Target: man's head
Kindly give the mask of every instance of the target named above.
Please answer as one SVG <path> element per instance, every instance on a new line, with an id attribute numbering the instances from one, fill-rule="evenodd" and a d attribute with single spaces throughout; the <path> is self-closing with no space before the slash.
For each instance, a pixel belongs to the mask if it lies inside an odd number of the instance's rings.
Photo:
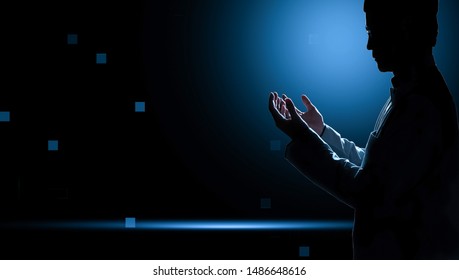
<path id="1" fill-rule="evenodd" d="M 436 44 L 436 40 L 438 32 L 437 14 L 438 10 L 438 0 L 365 0 L 364 5 L 364 10 L 366 14 L 366 25 L 369 36 L 367 48 L 372 51 L 379 68 L 381 72 L 395 71 L 402 65 L 412 62 L 422 55 L 432 51 L 432 49 Z"/>

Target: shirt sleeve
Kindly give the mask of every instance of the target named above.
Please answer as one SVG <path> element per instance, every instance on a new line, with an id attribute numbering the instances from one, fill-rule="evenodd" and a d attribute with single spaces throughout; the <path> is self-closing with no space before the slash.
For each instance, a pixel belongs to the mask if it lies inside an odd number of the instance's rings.
<path id="1" fill-rule="evenodd" d="M 397 200 L 416 186 L 421 184 L 435 163 L 441 141 L 440 116 L 439 112 L 431 106 L 426 97 L 416 96 L 408 99 L 407 105 L 392 113 L 391 119 L 382 127 L 383 133 L 374 138 L 370 150 L 368 142 L 365 150 L 365 154 L 361 166 L 357 165 L 346 158 L 340 157 L 336 151 L 315 133 L 306 132 L 304 136 L 293 139 L 286 147 L 285 157 L 291 164 L 314 183 L 346 204 L 354 208 L 360 203 L 380 203 L 384 200 L 382 204 L 391 207 Z M 390 213 L 390 211 L 382 211 L 382 213 Z"/>
<path id="2" fill-rule="evenodd" d="M 324 131 L 322 135 L 322 139 L 326 142 L 339 157 L 346 158 L 351 162 L 359 166 L 361 165 L 365 153 L 365 149 L 357 146 L 354 142 L 342 137 L 338 132 L 331 127 L 326 124 L 325 125 Z"/>

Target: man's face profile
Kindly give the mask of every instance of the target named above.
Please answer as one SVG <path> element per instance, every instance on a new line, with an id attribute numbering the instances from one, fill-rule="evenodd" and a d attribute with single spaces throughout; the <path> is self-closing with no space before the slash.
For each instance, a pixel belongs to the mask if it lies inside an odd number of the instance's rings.
<path id="1" fill-rule="evenodd" d="M 368 35 L 367 49 L 372 51 L 372 55 L 376 62 L 380 71 L 383 72 L 393 71 L 394 69 L 397 58 L 397 47 L 399 37 L 394 27 L 389 28 L 387 24 L 384 24 L 384 19 L 380 16 L 378 16 L 370 12 L 366 12 L 366 27 Z"/>
<path id="2" fill-rule="evenodd" d="M 431 52 L 432 48 L 436 43 L 436 38 L 438 31 L 438 26 L 436 16 L 438 9 L 438 0 L 365 0 L 364 5 L 364 10 L 366 17 L 366 27 L 368 34 L 368 38 L 367 49 L 372 51 L 372 55 L 377 63 L 378 67 L 381 72 L 393 72 L 398 70 L 403 64 L 410 63 L 417 59 L 416 56 L 423 53 Z"/>

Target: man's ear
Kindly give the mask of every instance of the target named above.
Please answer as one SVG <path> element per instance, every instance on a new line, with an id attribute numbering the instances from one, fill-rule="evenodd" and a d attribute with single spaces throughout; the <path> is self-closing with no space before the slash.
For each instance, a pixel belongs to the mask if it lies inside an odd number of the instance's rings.
<path id="1" fill-rule="evenodd" d="M 431 28 L 430 30 L 428 25 L 425 21 L 429 19 L 427 19 L 416 17 L 412 15 L 406 15 L 401 21 L 400 34 L 401 38 L 401 42 L 406 46 L 410 48 L 422 48 L 431 47 L 435 45 L 437 31 L 433 36 Z"/>

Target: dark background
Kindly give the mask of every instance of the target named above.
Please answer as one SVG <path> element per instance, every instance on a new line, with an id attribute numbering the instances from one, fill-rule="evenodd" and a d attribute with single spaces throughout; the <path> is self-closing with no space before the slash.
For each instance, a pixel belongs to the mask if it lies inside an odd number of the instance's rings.
<path id="1" fill-rule="evenodd" d="M 352 220 L 352 210 L 310 183 L 283 159 L 283 149 L 288 140 L 275 127 L 267 110 L 268 91 L 290 89 L 273 82 L 256 88 L 258 70 L 246 75 L 253 65 L 235 64 L 248 60 L 236 53 L 237 45 L 224 45 L 245 28 L 233 17 L 236 30 L 220 28 L 234 23 L 224 14 L 238 15 L 238 1 L 220 6 L 218 1 L 122 1 L 97 1 L 66 1 L 62 3 L 2 4 L 2 83 L 0 97 L 0 111 L 11 111 L 11 122 L 0 124 L 1 181 L 1 259 L 298 259 L 298 246 L 310 246 L 310 259 L 352 259 L 351 231 L 162 231 L 14 229 L 7 226 L 11 221 L 122 220 L 126 217 L 153 220 L 242 220 L 246 219 L 307 220 Z M 324 107 L 324 114 L 333 125 L 363 146 L 376 117 L 389 85 L 387 80 L 375 80 L 364 88 L 376 90 L 377 97 L 363 97 L 357 102 L 374 101 L 367 106 L 347 107 L 361 114 L 354 122 L 341 106 Z M 448 54 L 437 59 L 443 65 L 453 93 L 457 97 L 456 73 L 458 54 Z M 439 40 L 445 50 L 455 47 L 458 30 L 450 10 L 443 9 L 447 23 L 451 31 Z M 319 105 L 340 103 L 319 92 L 316 97 Z M 48 139 L 59 139 L 59 152 L 46 151 Z M 134 101 L 146 101 L 146 113 L 134 113 Z M 97 52 L 107 52 L 107 65 L 95 64 Z M 78 34 L 78 45 L 67 45 L 68 33 Z M 269 210 L 259 206 L 262 197 L 272 200 Z M 280 141 L 281 150 L 270 150 L 270 141 Z M 320 82 L 307 80 L 313 88 Z M 453 1 L 442 1 L 455 8 Z M 265 74 L 260 80 L 270 80 Z"/>

